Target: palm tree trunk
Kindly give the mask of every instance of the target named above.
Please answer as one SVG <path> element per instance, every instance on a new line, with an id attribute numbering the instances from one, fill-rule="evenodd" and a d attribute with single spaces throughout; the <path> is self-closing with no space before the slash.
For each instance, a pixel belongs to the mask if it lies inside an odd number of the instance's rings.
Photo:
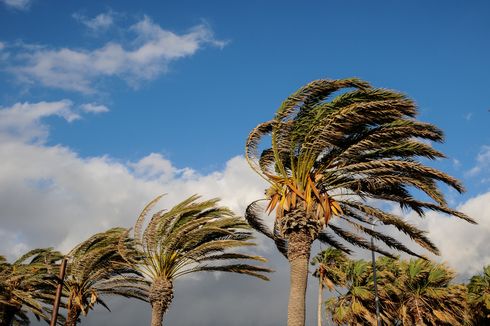
<path id="1" fill-rule="evenodd" d="M 76 326 L 77 322 L 81 312 L 79 308 L 77 306 L 73 305 L 72 304 L 70 308 L 68 311 L 67 317 L 65 322 L 65 326 Z"/>
<path id="2" fill-rule="evenodd" d="M 318 299 L 318 305 L 317 309 L 318 309 L 317 313 L 317 317 L 318 319 L 317 324 L 318 326 L 322 326 L 322 306 L 323 300 L 322 296 L 323 288 L 323 284 L 321 278 L 321 276 L 319 276 L 319 280 Z"/>
<path id="3" fill-rule="evenodd" d="M 301 230 L 291 232 L 288 238 L 288 258 L 290 265 L 290 290 L 288 308 L 288 326 L 305 326 L 305 312 L 306 306 L 305 302 L 308 274 L 308 264 L 309 262 L 312 239 L 307 229 L 299 229 Z"/>
<path id="4" fill-rule="evenodd" d="M 169 306 L 173 298 L 173 286 L 171 281 L 163 278 L 157 278 L 152 284 L 150 288 L 149 299 L 150 303 L 152 307 L 152 313 L 151 326 L 163 326 L 163 317 Z"/>

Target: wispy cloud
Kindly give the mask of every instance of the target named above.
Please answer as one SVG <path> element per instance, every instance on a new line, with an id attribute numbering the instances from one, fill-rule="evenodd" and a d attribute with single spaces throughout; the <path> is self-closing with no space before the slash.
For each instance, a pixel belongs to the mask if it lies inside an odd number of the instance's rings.
<path id="1" fill-rule="evenodd" d="M 99 14 L 93 18 L 89 18 L 79 13 L 76 13 L 71 16 L 75 19 L 84 25 L 90 30 L 94 32 L 97 32 L 106 30 L 114 24 L 114 15 L 112 11 L 107 12 Z"/>
<path id="2" fill-rule="evenodd" d="M 4 3 L 7 6 L 14 9 L 21 10 L 25 10 L 29 9 L 32 2 L 32 0 L 0 0 L 0 2 Z"/>
<path id="3" fill-rule="evenodd" d="M 93 113 L 96 114 L 109 112 L 109 110 L 106 106 L 97 104 L 98 103 L 85 103 L 87 104 L 82 104 L 80 107 L 82 111 L 89 113 Z"/>
<path id="4" fill-rule="evenodd" d="M 169 64 L 177 60 L 191 56 L 204 46 L 209 45 L 222 48 L 226 43 L 216 39 L 210 27 L 204 24 L 193 27 L 187 33 L 179 34 L 164 29 L 147 17 L 145 17 L 128 28 L 133 37 L 132 41 L 125 44 L 111 41 L 96 49 L 83 49 L 63 48 L 55 49 L 37 46 L 29 48 L 21 46 L 10 61 L 10 72 L 17 76 L 19 81 L 38 84 L 48 87 L 85 93 L 94 93 L 96 89 L 96 83 L 104 78 L 116 77 L 124 80 L 133 87 L 137 87 L 141 82 L 151 80 L 167 72 Z"/>
<path id="5" fill-rule="evenodd" d="M 476 176 L 481 174 L 485 172 L 490 174 L 490 146 L 486 145 L 483 145 L 480 150 L 476 158 L 476 165 L 468 171 L 466 173 L 467 176 Z M 486 180 L 488 179 L 484 179 L 482 180 Z"/>

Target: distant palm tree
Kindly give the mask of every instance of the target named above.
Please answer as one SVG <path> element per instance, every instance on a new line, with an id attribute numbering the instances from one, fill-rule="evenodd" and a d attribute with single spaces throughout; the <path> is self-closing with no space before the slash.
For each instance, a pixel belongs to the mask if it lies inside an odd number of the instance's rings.
<path id="1" fill-rule="evenodd" d="M 272 120 L 259 124 L 250 134 L 246 143 L 246 158 L 252 168 L 271 185 L 266 192 L 267 212 L 276 211 L 275 223 L 272 231 L 266 227 L 260 217 L 257 202 L 252 203 L 247 210 L 246 218 L 253 227 L 275 241 L 278 248 L 289 259 L 291 278 L 288 317 L 288 326 L 303 326 L 305 322 L 305 297 L 311 244 L 316 239 L 348 252 L 336 236 L 360 248 L 372 249 L 389 256 L 393 255 L 377 247 L 371 248 L 371 244 L 363 235 L 372 236 L 394 249 L 417 255 L 395 238 L 369 228 L 371 218 L 385 225 L 391 225 L 407 235 L 424 248 L 434 253 L 438 253 L 436 246 L 429 240 L 423 231 L 408 223 L 401 217 L 371 205 L 365 199 L 373 199 L 398 204 L 403 208 L 411 209 L 422 216 L 426 210 L 438 211 L 473 222 L 469 217 L 448 207 L 436 182 L 440 181 L 461 192 L 464 188 L 456 179 L 438 170 L 417 162 L 419 157 L 431 159 L 445 156 L 424 141 L 443 141 L 442 132 L 433 125 L 415 120 L 417 109 L 415 103 L 405 95 L 395 91 L 371 87 L 367 82 L 353 78 L 338 80 L 316 80 L 299 89 L 282 103 Z M 431 199 L 427 201 L 414 198 L 409 190 L 414 188 L 420 190 Z M 329 223 L 333 216 L 338 216 L 344 222 L 336 225 Z M 271 141 L 264 146 L 260 143 L 264 138 Z M 332 232 L 324 230 L 327 225 Z"/>
<path id="2" fill-rule="evenodd" d="M 127 230 L 123 228 L 114 228 L 104 232 L 95 234 L 72 249 L 68 254 L 69 258 L 63 288 L 63 294 L 66 298 L 64 305 L 67 310 L 66 326 L 75 326 L 81 314 L 86 315 L 97 303 L 109 310 L 107 304 L 102 300 L 102 296 L 117 295 L 146 301 L 148 296 L 148 283 L 134 270 L 127 267 L 118 250 L 121 243 L 126 244 L 128 240 L 123 238 Z"/>
<path id="3" fill-rule="evenodd" d="M 29 324 L 29 319 L 26 312 L 31 312 L 39 319 L 43 319 L 49 321 L 49 308 L 48 303 L 53 296 L 55 288 L 50 285 L 50 280 L 57 272 L 58 267 L 56 263 L 61 257 L 60 253 L 49 248 L 45 249 L 35 249 L 28 252 L 11 264 L 6 261 L 5 257 L 0 256 L 0 325 L 4 326 L 17 325 L 25 325 Z"/>
<path id="4" fill-rule="evenodd" d="M 466 288 L 462 285 L 454 285 L 450 284 L 456 274 L 443 264 L 436 264 L 430 261 L 419 259 L 400 262 L 403 273 L 398 283 L 401 289 L 398 301 L 398 315 L 404 325 L 464 325 L 466 321 Z"/>
<path id="5" fill-rule="evenodd" d="M 335 286 L 341 286 L 345 284 L 346 280 L 345 270 L 349 260 L 346 254 L 337 248 L 329 247 L 316 255 L 312 260 L 312 265 L 317 267 L 313 274 L 313 276 L 318 278 L 319 282 L 317 315 L 317 322 L 318 326 L 322 326 L 323 286 L 326 286 L 330 291 L 334 290 Z"/>
<path id="6" fill-rule="evenodd" d="M 371 264 L 363 260 L 350 261 L 345 270 L 345 276 L 346 280 L 345 285 L 347 292 L 343 295 L 331 298 L 326 301 L 326 309 L 331 315 L 334 322 L 339 325 L 343 324 L 354 325 L 376 325 L 376 319 L 374 305 L 374 298 L 372 272 Z"/>
<path id="7" fill-rule="evenodd" d="M 470 309 L 470 313 L 473 325 L 490 325 L 490 264 L 484 268 L 482 273 L 474 276 L 470 280 L 468 287 L 468 298 Z"/>
<path id="8" fill-rule="evenodd" d="M 134 229 L 134 248 L 130 249 L 125 246 L 120 246 L 120 250 L 131 268 L 135 268 L 147 277 L 151 284 L 148 298 L 152 307 L 152 326 L 162 325 L 163 317 L 173 298 L 173 283 L 175 279 L 188 274 L 203 271 L 219 271 L 245 274 L 268 280 L 264 273 L 272 271 L 266 268 L 242 263 L 234 263 L 233 260 L 250 260 L 264 262 L 264 258 L 243 253 L 229 252 L 229 250 L 241 247 L 255 245 L 252 235 L 246 222 L 224 207 L 217 206 L 218 200 L 198 201 L 199 197 L 194 195 L 188 198 L 167 211 L 160 211 L 154 214 L 144 229 L 145 220 L 149 212 L 161 197 L 157 197 L 144 208 L 137 220 Z"/>

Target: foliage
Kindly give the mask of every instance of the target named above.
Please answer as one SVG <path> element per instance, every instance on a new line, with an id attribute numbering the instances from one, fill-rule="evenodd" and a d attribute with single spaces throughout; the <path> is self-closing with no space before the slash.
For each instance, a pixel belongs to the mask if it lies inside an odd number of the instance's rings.
<path id="1" fill-rule="evenodd" d="M 433 125 L 415 120 L 417 109 L 415 103 L 405 95 L 395 91 L 371 87 L 367 82 L 352 78 L 339 80 L 316 80 L 299 89 L 282 103 L 272 120 L 259 124 L 250 134 L 246 143 L 246 158 L 252 168 L 271 185 L 266 192 L 267 212 L 276 211 L 276 223 L 272 232 L 267 229 L 260 218 L 255 203 L 248 208 L 246 216 L 252 226 L 274 240 L 281 252 L 285 253 L 284 246 L 289 234 L 303 228 L 307 228 L 313 240 L 317 238 L 329 245 L 350 252 L 338 238 L 359 247 L 371 249 L 371 245 L 362 234 L 374 237 L 393 249 L 417 255 L 398 240 L 368 227 L 371 219 L 396 228 L 407 235 L 424 248 L 437 254 L 437 248 L 427 237 L 425 233 L 399 216 L 370 205 L 365 199 L 372 199 L 399 204 L 401 208 L 411 209 L 422 217 L 427 209 L 455 216 L 474 223 L 472 219 L 462 213 L 449 208 L 437 183 L 441 182 L 461 192 L 464 188 L 455 178 L 419 162 L 420 158 L 434 159 L 445 156 L 430 145 L 426 141 L 442 142 L 443 138 L 442 131 Z M 330 231 L 323 230 L 334 215 L 346 222 L 342 226 L 329 224 Z M 429 200 L 417 200 L 411 193 L 412 188 L 426 194 Z M 271 135 L 271 141 L 259 155 L 262 138 Z M 373 249 L 387 256 L 394 255 L 375 246 Z M 297 209 L 303 210 L 304 214 L 289 214 Z"/>
<path id="2" fill-rule="evenodd" d="M 29 324 L 29 319 L 26 312 L 31 312 L 39 319 L 49 320 L 49 305 L 52 301 L 54 289 L 50 282 L 58 272 L 58 267 L 55 263 L 61 258 L 61 254 L 51 248 L 44 249 L 35 249 L 28 252 L 12 263 L 8 263 L 4 257 L 0 255 L 0 320 L 4 326 L 12 324 L 21 325 L 25 325 Z"/>
<path id="3" fill-rule="evenodd" d="M 472 319 L 473 325 L 483 325 L 490 324 L 490 265 L 483 267 L 483 272 L 472 277 L 468 285 L 468 298 Z"/>
<path id="4" fill-rule="evenodd" d="M 383 323 L 387 325 L 466 325 L 468 318 L 466 291 L 463 285 L 450 283 L 455 276 L 454 272 L 444 265 L 421 259 L 413 259 L 409 261 L 401 261 L 385 258 L 378 258 L 376 263 L 378 284 L 378 292 L 380 303 L 380 317 Z M 346 286 L 347 292 L 337 298 L 330 298 L 326 303 L 326 308 L 336 324 L 363 325 L 369 324 L 376 325 L 376 316 L 372 268 L 368 262 L 361 260 L 349 262 L 345 272 L 347 281 Z"/>
<path id="5" fill-rule="evenodd" d="M 86 315 L 96 304 L 100 304 L 107 309 L 109 308 L 101 296 L 108 295 L 118 295 L 147 301 L 148 284 L 139 273 L 125 265 L 123 259 L 118 250 L 119 242 L 127 242 L 127 240 L 121 240 L 127 230 L 123 228 L 114 228 L 107 231 L 95 234 L 72 249 L 68 255 L 69 259 L 63 289 L 63 294 L 66 298 L 65 305 L 68 311 L 68 323 L 75 324 L 80 314 Z"/>

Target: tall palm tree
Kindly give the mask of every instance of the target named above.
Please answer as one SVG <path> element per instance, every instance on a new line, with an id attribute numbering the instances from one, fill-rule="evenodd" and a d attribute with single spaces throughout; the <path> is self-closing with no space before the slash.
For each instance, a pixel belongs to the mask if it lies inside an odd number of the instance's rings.
<path id="1" fill-rule="evenodd" d="M 184 200 L 167 211 L 159 211 L 155 213 L 145 227 L 145 221 L 149 212 L 162 196 L 157 197 L 145 207 L 136 221 L 134 229 L 134 248 L 130 249 L 125 246 L 120 246 L 120 250 L 130 267 L 136 269 L 146 276 L 151 283 L 148 299 L 152 307 L 152 315 L 151 326 L 163 325 L 163 317 L 173 298 L 173 283 L 175 279 L 188 274 L 203 271 L 214 271 L 240 273 L 257 277 L 264 280 L 269 279 L 263 274 L 272 271 L 266 268 L 233 261 L 250 260 L 264 262 L 264 257 L 229 251 L 236 248 L 255 245 L 252 235 L 247 224 L 243 219 L 236 216 L 231 210 L 217 205 L 218 199 L 198 201 L 199 197 L 195 195 Z"/>
<path id="2" fill-rule="evenodd" d="M 64 305 L 67 310 L 66 326 L 75 326 L 81 314 L 86 315 L 97 303 L 109 310 L 107 304 L 103 301 L 102 296 L 115 295 L 139 299 L 146 302 L 148 295 L 148 284 L 140 274 L 126 265 L 118 250 L 120 243 L 127 244 L 128 239 L 123 237 L 128 229 L 120 228 L 114 228 L 104 232 L 95 234 L 75 247 L 68 254 L 69 259 L 63 286 L 63 294 L 66 298 Z"/>
<path id="3" fill-rule="evenodd" d="M 470 280 L 468 287 L 468 298 L 473 325 L 486 325 L 490 324 L 490 264 L 484 268 L 482 273 L 474 276 Z"/>
<path id="4" fill-rule="evenodd" d="M 312 265 L 317 267 L 313 274 L 313 276 L 317 277 L 319 281 L 317 314 L 317 322 L 318 326 L 322 326 L 323 287 L 326 286 L 330 291 L 334 290 L 335 286 L 341 286 L 345 284 L 345 277 L 346 279 L 345 270 L 346 266 L 349 260 L 346 254 L 337 248 L 329 247 L 316 255 L 312 260 Z"/>
<path id="5" fill-rule="evenodd" d="M 420 164 L 418 157 L 432 159 L 445 156 L 425 141 L 443 141 L 442 131 L 430 124 L 414 120 L 417 113 L 416 104 L 405 95 L 395 91 L 371 87 L 367 82 L 353 78 L 338 80 L 316 80 L 299 89 L 282 103 L 272 120 L 259 124 L 250 134 L 246 143 L 246 158 L 252 168 L 271 185 L 266 192 L 267 212 L 275 211 L 275 223 L 272 232 L 262 222 L 256 201 L 247 210 L 246 218 L 252 226 L 274 240 L 279 249 L 289 259 L 291 284 L 288 311 L 288 326 L 303 326 L 305 321 L 305 298 L 311 243 L 317 239 L 347 252 L 339 238 L 362 248 L 372 249 L 389 256 L 393 255 L 377 247 L 371 248 L 371 244 L 362 234 L 374 237 L 394 249 L 417 255 L 393 237 L 371 229 L 369 219 L 374 219 L 385 225 L 391 225 L 409 236 L 422 247 L 434 253 L 438 253 L 436 246 L 428 239 L 425 233 L 398 216 L 373 206 L 365 199 L 371 199 L 398 204 L 403 208 L 408 208 L 423 216 L 426 210 L 442 212 L 475 223 L 469 217 L 448 207 L 436 182 L 442 182 L 461 192 L 464 188 L 456 179 L 436 169 Z M 427 195 L 428 199 L 417 199 L 410 193 L 411 188 L 419 190 Z M 336 216 L 345 222 L 341 224 L 328 223 Z M 261 142 L 265 136 L 270 136 L 270 142 L 264 146 Z M 259 148 L 265 148 L 260 155 Z M 327 225 L 331 232 L 324 229 Z"/>
<path id="6" fill-rule="evenodd" d="M 49 308 L 48 303 L 52 297 L 55 289 L 51 284 L 50 280 L 57 272 L 57 267 L 56 263 L 61 257 L 60 253 L 49 248 L 44 249 L 35 249 L 28 252 L 12 263 L 8 263 L 4 257 L 0 255 L 0 325 L 10 326 L 14 324 L 25 325 L 29 324 L 29 319 L 26 312 L 31 312 L 39 319 L 49 320 Z"/>
<path id="7" fill-rule="evenodd" d="M 420 259 L 401 262 L 403 274 L 399 282 L 401 288 L 400 295 L 398 299 L 398 315 L 404 325 L 464 325 L 466 321 L 466 288 L 462 285 L 456 285 L 450 284 L 455 275 L 454 272 L 444 265 Z"/>

